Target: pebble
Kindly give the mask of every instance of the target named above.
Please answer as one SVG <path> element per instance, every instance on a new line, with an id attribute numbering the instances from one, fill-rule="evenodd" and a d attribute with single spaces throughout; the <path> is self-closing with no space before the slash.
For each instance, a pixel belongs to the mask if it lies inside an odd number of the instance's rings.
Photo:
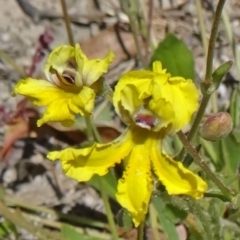
<path id="1" fill-rule="evenodd" d="M 6 170 L 3 175 L 3 180 L 5 184 L 9 184 L 16 181 L 17 179 L 17 172 L 15 168 L 10 168 Z"/>

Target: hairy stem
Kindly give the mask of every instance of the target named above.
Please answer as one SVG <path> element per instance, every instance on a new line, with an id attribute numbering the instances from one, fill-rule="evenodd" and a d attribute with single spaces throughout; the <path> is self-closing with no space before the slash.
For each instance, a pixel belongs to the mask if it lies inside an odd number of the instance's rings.
<path id="1" fill-rule="evenodd" d="M 141 222 L 137 229 L 138 233 L 138 238 L 136 239 L 141 240 L 145 239 L 144 238 L 144 222 L 145 221 Z"/>
<path id="2" fill-rule="evenodd" d="M 201 123 L 202 117 L 203 116 L 209 100 L 211 96 L 212 95 L 207 94 L 203 96 L 199 109 L 196 115 L 195 119 L 191 128 L 188 134 L 187 138 L 189 142 L 192 140 L 196 133 L 198 129 L 199 124 Z M 184 146 L 177 158 L 181 160 L 185 158 L 185 156 L 186 152 Z M 187 165 L 185 161 L 182 163 L 186 166 L 188 166 L 192 163 L 190 161 Z"/>
<path id="3" fill-rule="evenodd" d="M 228 199 L 229 200 L 231 200 L 232 196 L 235 196 L 235 193 L 222 183 L 207 165 L 203 158 L 201 158 L 197 152 L 192 146 L 185 135 L 184 135 L 182 131 L 179 131 L 178 134 L 177 134 L 180 139 L 184 145 L 184 146 L 189 153 L 193 158 L 194 162 L 200 166 L 204 171 L 207 175 L 215 184 Z"/>

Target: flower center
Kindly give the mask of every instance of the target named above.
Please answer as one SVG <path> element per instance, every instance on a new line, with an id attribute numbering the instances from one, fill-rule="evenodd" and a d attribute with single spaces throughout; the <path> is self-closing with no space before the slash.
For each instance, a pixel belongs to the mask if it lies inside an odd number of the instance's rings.
<path id="1" fill-rule="evenodd" d="M 62 74 L 62 78 L 59 79 L 61 79 L 63 84 L 68 85 L 76 84 L 75 83 L 75 77 L 76 73 L 73 71 L 68 70 L 64 70 Z"/>
<path id="2" fill-rule="evenodd" d="M 54 68 L 52 67 L 49 69 L 50 73 L 50 81 L 52 82 L 59 87 L 63 88 L 64 89 L 68 89 L 69 87 L 73 88 L 75 84 L 76 85 L 77 70 L 77 66 L 76 62 L 74 58 L 70 58 L 66 63 L 61 66 Z"/>
<path id="3" fill-rule="evenodd" d="M 141 108 L 134 116 L 134 121 L 136 125 L 142 128 L 144 128 L 150 130 L 154 128 L 158 123 L 159 119 L 155 114 L 148 110 L 143 108 Z"/>

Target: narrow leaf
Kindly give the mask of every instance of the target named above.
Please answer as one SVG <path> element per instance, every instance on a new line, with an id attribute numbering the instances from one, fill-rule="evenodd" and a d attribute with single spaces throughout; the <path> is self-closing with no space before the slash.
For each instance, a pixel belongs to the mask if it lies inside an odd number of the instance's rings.
<path id="1" fill-rule="evenodd" d="M 176 229 L 175 224 L 164 214 L 164 210 L 166 205 L 162 200 L 162 199 L 157 197 L 153 197 L 152 200 L 153 203 L 157 211 L 159 221 L 162 227 L 164 232 L 169 240 L 179 240 L 179 238 Z"/>
<path id="2" fill-rule="evenodd" d="M 132 227 L 132 220 L 131 216 L 127 210 L 122 208 L 118 213 L 117 216 L 117 222 L 119 226 L 124 227 L 122 228 L 126 231 L 129 231 Z"/>
<path id="3" fill-rule="evenodd" d="M 226 62 L 220 66 L 213 72 L 212 76 L 213 82 L 216 88 L 217 89 L 223 78 L 225 76 L 232 66 L 233 62 L 232 61 L 228 61 Z"/>

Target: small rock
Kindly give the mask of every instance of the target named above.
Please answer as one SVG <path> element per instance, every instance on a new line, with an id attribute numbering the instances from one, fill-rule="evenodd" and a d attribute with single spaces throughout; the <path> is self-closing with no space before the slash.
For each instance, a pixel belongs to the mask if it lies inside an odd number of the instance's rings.
<path id="1" fill-rule="evenodd" d="M 15 168 L 10 168 L 8 169 L 7 169 L 3 175 L 3 181 L 7 184 L 9 184 L 17 180 L 17 172 Z"/>

